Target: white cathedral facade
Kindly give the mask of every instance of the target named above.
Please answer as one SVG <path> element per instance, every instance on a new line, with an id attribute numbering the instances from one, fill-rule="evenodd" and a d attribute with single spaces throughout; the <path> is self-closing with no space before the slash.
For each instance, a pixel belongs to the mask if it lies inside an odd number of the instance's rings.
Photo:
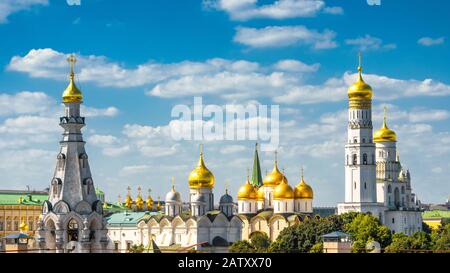
<path id="1" fill-rule="evenodd" d="M 422 229 L 422 221 L 420 207 L 420 202 L 412 191 L 410 172 L 401 166 L 396 146 L 397 137 L 395 132 L 388 128 L 386 118 L 386 108 L 382 127 L 373 134 L 372 115 L 372 89 L 362 78 L 362 68 L 360 63 L 358 70 L 358 79 L 348 90 L 349 103 L 348 116 L 348 132 L 347 143 L 345 147 L 345 203 L 338 203 L 338 213 L 340 214 L 351 211 L 370 213 L 378 218 L 385 225 L 395 232 L 402 232 L 409 235 Z"/>

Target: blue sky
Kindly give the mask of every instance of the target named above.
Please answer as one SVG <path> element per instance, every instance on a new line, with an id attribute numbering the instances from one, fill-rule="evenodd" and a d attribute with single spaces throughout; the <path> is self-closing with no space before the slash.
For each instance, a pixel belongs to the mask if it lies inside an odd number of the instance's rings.
<path id="1" fill-rule="evenodd" d="M 204 103 L 229 104 L 263 103 L 280 105 L 281 112 L 279 160 L 292 186 L 298 183 L 300 166 L 305 165 L 305 177 L 315 190 L 317 206 L 331 206 L 344 199 L 344 178 L 343 157 L 346 129 L 346 89 L 354 80 L 358 50 L 362 50 L 365 79 L 374 89 L 374 128 L 380 127 L 383 105 L 389 106 L 389 125 L 398 133 L 401 162 L 411 170 L 413 189 L 423 202 L 443 202 L 450 194 L 448 178 L 450 147 L 450 125 L 449 24 L 447 1 L 381 1 L 381 6 L 369 6 L 365 0 L 334 1 L 300 0 L 258 1 L 254 0 L 166 1 L 130 1 L 80 0 L 78 6 L 54 0 L 6 0 L 0 7 L 0 88 L 1 188 L 23 188 L 27 185 L 39 189 L 47 187 L 52 176 L 61 132 L 56 123 L 61 112 L 60 97 L 67 83 L 66 55 L 73 52 L 78 55 L 77 81 L 84 94 L 88 125 L 84 131 L 94 182 L 106 192 L 108 200 L 115 200 L 120 192 L 123 197 L 129 184 L 136 195 L 136 187 L 151 188 L 153 197 L 164 196 L 170 186 L 170 177 L 175 175 L 176 187 L 187 198 L 187 176 L 197 161 L 199 142 L 191 141 L 178 142 L 168 139 L 167 132 L 171 122 L 170 111 L 175 104 L 183 103 L 192 104 L 194 95 L 203 96 Z M 230 191 L 235 192 L 245 179 L 246 168 L 251 166 L 254 142 L 249 141 L 218 141 L 205 144 L 206 163 L 216 176 L 216 196 L 222 195 L 226 179 L 230 182 Z M 262 169 L 271 169 L 273 157 L 272 153 L 262 153 Z"/>

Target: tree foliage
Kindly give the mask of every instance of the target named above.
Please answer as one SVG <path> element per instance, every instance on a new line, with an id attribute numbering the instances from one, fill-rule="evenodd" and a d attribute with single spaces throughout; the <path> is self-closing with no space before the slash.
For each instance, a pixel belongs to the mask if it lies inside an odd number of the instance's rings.
<path id="1" fill-rule="evenodd" d="M 256 253 L 256 249 L 249 241 L 245 240 L 240 240 L 235 242 L 230 246 L 229 251 L 232 253 Z"/>
<path id="2" fill-rule="evenodd" d="M 144 248 L 143 244 L 139 244 L 141 245 L 132 245 L 128 251 L 130 253 L 143 253 L 144 249 Z"/>
<path id="3" fill-rule="evenodd" d="M 379 220 L 375 217 L 371 215 L 367 214 L 359 213 L 352 221 L 344 225 L 344 231 L 352 235 L 354 242 L 352 248 L 354 252 L 365 252 L 365 248 L 367 244 L 372 241 L 376 241 L 380 243 L 381 247 L 383 248 L 390 244 L 391 240 L 391 233 L 388 227 L 381 224 Z"/>
<path id="4" fill-rule="evenodd" d="M 439 252 L 450 252 L 450 223 L 441 227 L 437 230 L 432 232 L 432 237 L 433 245 L 432 247 L 434 251 Z"/>

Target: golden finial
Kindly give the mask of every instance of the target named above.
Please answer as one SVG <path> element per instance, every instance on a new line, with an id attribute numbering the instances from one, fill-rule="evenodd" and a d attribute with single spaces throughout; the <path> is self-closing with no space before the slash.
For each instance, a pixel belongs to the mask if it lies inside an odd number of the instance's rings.
<path id="1" fill-rule="evenodd" d="M 202 157 L 203 153 L 203 144 L 198 145 L 200 146 L 200 154 Z"/>
<path id="2" fill-rule="evenodd" d="M 127 195 L 130 196 L 131 188 L 129 185 L 127 188 L 127 193 L 128 191 Z"/>
<path id="3" fill-rule="evenodd" d="M 174 183 L 174 176 L 172 176 L 171 181 L 172 192 L 176 191 L 175 190 Z"/>
<path id="4" fill-rule="evenodd" d="M 67 59 L 67 61 L 70 65 L 70 77 L 73 78 L 74 76 L 74 66 L 77 61 L 77 60 L 74 54 L 72 53 Z"/>
<path id="5" fill-rule="evenodd" d="M 302 181 L 304 178 L 304 168 L 305 167 L 301 166 L 301 175 Z"/>
<path id="6" fill-rule="evenodd" d="M 359 80 L 362 81 L 362 53 L 360 50 L 358 53 L 358 68 Z"/>
<path id="7" fill-rule="evenodd" d="M 137 189 L 138 191 L 138 195 L 141 195 L 141 188 L 139 185 Z"/>
<path id="8" fill-rule="evenodd" d="M 383 128 L 387 128 L 387 106 L 384 106 L 384 113 L 383 124 Z"/>
<path id="9" fill-rule="evenodd" d="M 227 181 L 225 181 L 225 190 L 226 194 L 228 194 L 229 182 Z"/>

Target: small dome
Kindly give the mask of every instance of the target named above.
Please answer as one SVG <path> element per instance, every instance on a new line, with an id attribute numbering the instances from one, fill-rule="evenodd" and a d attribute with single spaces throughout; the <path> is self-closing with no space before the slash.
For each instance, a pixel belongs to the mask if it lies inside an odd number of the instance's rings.
<path id="1" fill-rule="evenodd" d="M 231 195 L 228 194 L 228 191 L 226 191 L 226 193 L 222 196 L 221 196 L 220 200 L 220 204 L 233 203 L 233 199 Z"/>
<path id="2" fill-rule="evenodd" d="M 274 167 L 271 173 L 270 173 L 264 178 L 263 185 L 266 186 L 274 187 L 280 184 L 284 178 L 284 176 L 279 170 L 277 165 L 277 161 L 275 161 L 274 166 Z"/>
<path id="3" fill-rule="evenodd" d="M 257 191 L 257 200 L 260 201 L 264 201 L 265 199 L 264 186 L 261 186 Z"/>
<path id="4" fill-rule="evenodd" d="M 83 101 L 83 96 L 81 92 L 77 87 L 75 84 L 75 80 L 74 79 L 75 75 L 74 72 L 73 67 L 76 61 L 76 57 L 72 54 L 67 60 L 69 62 L 71 66 L 70 79 L 69 84 L 63 93 L 62 98 L 63 102 L 66 103 L 71 103 L 75 102 L 79 103 Z"/>
<path id="5" fill-rule="evenodd" d="M 255 189 L 253 185 L 252 186 L 247 176 L 247 179 L 244 185 L 240 187 L 240 188 L 237 195 L 238 195 L 238 200 L 255 200 L 257 194 Z"/>
<path id="6" fill-rule="evenodd" d="M 300 182 L 295 188 L 295 199 L 313 199 L 313 192 L 312 187 L 305 183 L 303 176 Z"/>
<path id="7" fill-rule="evenodd" d="M 214 184 L 214 176 L 208 169 L 205 165 L 203 158 L 203 154 L 204 153 L 200 152 L 200 157 L 197 165 L 191 172 L 188 179 L 189 185 L 191 189 L 206 188 L 213 188 Z"/>
<path id="8" fill-rule="evenodd" d="M 284 176 L 284 178 L 280 184 L 275 188 L 273 195 L 273 199 L 278 200 L 290 199 L 294 199 L 294 191 L 291 186 L 290 187 L 287 180 Z"/>
<path id="9" fill-rule="evenodd" d="M 165 202 L 181 202 L 181 197 L 179 192 L 175 191 L 174 185 L 173 187 L 172 185 L 172 190 L 167 193 L 165 198 Z"/>
<path id="10" fill-rule="evenodd" d="M 375 143 L 384 142 L 395 142 L 397 141 L 397 137 L 395 131 L 392 130 L 387 127 L 385 123 L 384 123 L 382 128 L 376 131 L 374 134 L 373 138 Z"/>

